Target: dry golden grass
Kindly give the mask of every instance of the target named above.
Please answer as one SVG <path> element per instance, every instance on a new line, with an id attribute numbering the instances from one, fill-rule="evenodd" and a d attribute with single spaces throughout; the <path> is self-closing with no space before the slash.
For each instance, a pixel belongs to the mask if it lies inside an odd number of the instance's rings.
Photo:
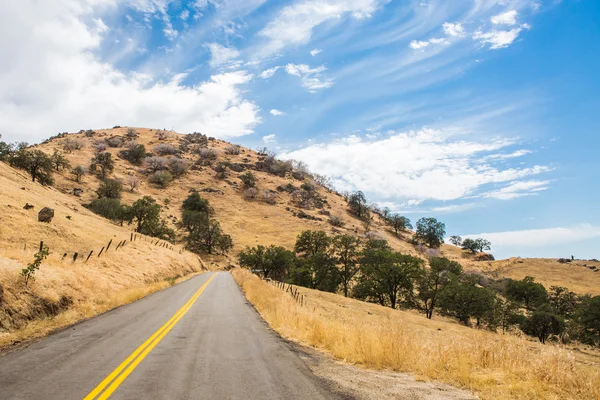
<path id="1" fill-rule="evenodd" d="M 515 336 L 498 334 L 467 328 L 440 318 L 432 321 L 414 313 L 395 310 L 342 297 L 338 295 L 298 288 L 308 298 L 306 306 L 301 307 L 287 294 L 245 270 L 235 269 L 232 274 L 269 325 L 285 337 L 324 350 L 341 360 L 370 368 L 410 372 L 420 378 L 437 380 L 472 390 L 484 399 L 598 399 L 600 395 L 600 364 L 587 365 L 579 362 L 572 351 L 553 345 L 541 345 Z"/>
<path id="2" fill-rule="evenodd" d="M 20 172 L 0 163 L 0 211 L 2 218 L 0 229 L 0 281 L 3 291 L 0 301 L 0 348 L 16 342 L 41 336 L 49 332 L 137 299 L 169 285 L 172 280 L 200 271 L 203 267 L 198 257 L 177 247 L 173 250 L 153 245 L 150 239 L 145 237 L 116 251 L 116 246 L 119 241 L 130 238 L 130 231 L 125 228 L 116 226 L 81 207 L 76 201 L 52 188 L 42 187 L 32 182 Z M 49 246 L 51 254 L 43 263 L 33 282 L 26 288 L 20 270 L 32 260 L 41 240 Z M 49 224 L 37 222 L 37 213 L 44 205 L 55 209 L 55 219 Z M 113 243 L 110 250 L 98 258 L 98 251 L 112 239 Z M 74 251 L 81 255 L 76 263 L 71 262 Z M 25 202 L 35 206 L 34 210 L 23 210 Z M 94 254 L 87 263 L 83 262 L 92 249 Z M 62 259 L 64 252 L 68 256 Z"/>

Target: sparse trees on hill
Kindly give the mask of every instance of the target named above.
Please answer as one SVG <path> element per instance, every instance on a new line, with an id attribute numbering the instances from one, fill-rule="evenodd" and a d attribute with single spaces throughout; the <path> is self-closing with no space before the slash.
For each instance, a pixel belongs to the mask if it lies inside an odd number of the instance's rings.
<path id="1" fill-rule="evenodd" d="M 547 302 L 548 296 L 547 290 L 545 288 L 542 284 L 535 282 L 533 277 L 527 276 L 522 281 L 510 280 L 506 287 L 506 296 L 512 300 L 523 305 L 527 310 L 533 310 Z"/>
<path id="2" fill-rule="evenodd" d="M 394 230 L 395 234 L 398 235 L 400 231 L 404 231 L 410 229 L 412 229 L 412 225 L 410 219 L 404 216 L 396 214 L 391 214 L 393 215 L 389 215 L 386 221 Z"/>
<path id="3" fill-rule="evenodd" d="M 487 250 L 491 250 L 491 244 L 488 240 L 481 238 L 474 239 L 466 238 L 462 243 L 462 248 L 465 250 L 470 250 L 474 254 Z"/>
<path id="4" fill-rule="evenodd" d="M 439 248 L 443 242 L 443 240 L 445 233 L 445 224 L 439 222 L 434 218 L 422 218 L 417 221 L 415 239 L 419 242 L 425 243 L 432 248 Z"/>
<path id="5" fill-rule="evenodd" d="M 114 168 L 114 162 L 111 153 L 107 152 L 100 152 L 91 160 L 90 169 L 92 171 L 99 171 L 101 178 L 104 179 L 111 173 L 113 172 Z"/>
<path id="6" fill-rule="evenodd" d="M 449 240 L 452 245 L 459 247 L 462 245 L 462 240 L 461 236 L 456 235 L 452 235 Z"/>

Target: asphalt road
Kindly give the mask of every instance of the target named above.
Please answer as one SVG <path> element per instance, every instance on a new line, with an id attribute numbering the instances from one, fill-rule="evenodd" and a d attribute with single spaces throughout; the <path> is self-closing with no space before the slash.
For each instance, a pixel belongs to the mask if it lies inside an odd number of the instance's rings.
<path id="1" fill-rule="evenodd" d="M 122 399 L 337 399 L 311 372 L 290 346 L 269 329 L 259 315 L 247 302 L 230 274 L 222 273 L 206 273 L 135 302 L 74 326 L 33 344 L 26 348 L 0 356 L 0 399 L 99 399 L 103 398 Z"/>

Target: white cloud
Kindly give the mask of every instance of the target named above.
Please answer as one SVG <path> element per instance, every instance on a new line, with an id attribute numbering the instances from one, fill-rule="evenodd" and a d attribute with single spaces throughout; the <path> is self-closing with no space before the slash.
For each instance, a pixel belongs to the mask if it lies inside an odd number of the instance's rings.
<path id="1" fill-rule="evenodd" d="M 285 113 L 279 110 L 275 109 L 271 109 L 270 112 L 271 115 L 276 116 L 281 116 L 285 115 Z"/>
<path id="2" fill-rule="evenodd" d="M 464 27 L 459 23 L 451 23 L 447 22 L 442 25 L 445 34 L 449 36 L 455 37 L 462 36 L 464 33 Z"/>
<path id="3" fill-rule="evenodd" d="M 485 233 L 475 234 L 463 235 L 464 238 L 472 238 L 483 237 L 491 241 L 493 248 L 509 248 L 540 247 L 547 247 L 561 245 L 567 243 L 572 243 L 596 238 L 600 236 L 600 227 L 589 224 L 582 224 L 573 226 L 513 231 Z"/>
<path id="4" fill-rule="evenodd" d="M 241 87 L 253 78 L 244 70 L 216 75 L 194 86 L 181 85 L 185 75 L 179 74 L 165 81 L 158 81 L 149 75 L 121 72 L 108 63 L 99 61 L 94 54 L 104 38 L 93 21 L 96 9 L 114 6 L 114 0 L 57 0 L 50 2 L 24 0 L 4 4 L 0 18 L 5 34 L 0 40 L 0 53 L 4 55 L 0 61 L 0 132 L 6 133 L 5 139 L 35 141 L 57 132 L 122 125 L 174 128 L 183 132 L 198 131 L 217 137 L 233 137 L 252 133 L 254 126 L 260 122 L 259 109 L 255 104 L 243 98 Z"/>
<path id="5" fill-rule="evenodd" d="M 455 200 L 479 194 L 484 185 L 519 181 L 524 178 L 549 171 L 548 167 L 538 165 L 526 168 L 502 168 L 492 163 L 481 163 L 481 154 L 496 152 L 512 144 L 513 141 L 505 139 L 470 141 L 464 139 L 453 130 L 423 129 L 419 131 L 401 132 L 391 132 L 387 138 L 376 141 L 365 141 L 355 134 L 327 144 L 314 144 L 299 150 L 286 153 L 280 156 L 306 162 L 313 171 L 332 176 L 340 190 L 351 190 L 359 188 L 367 193 L 387 199 L 409 201 L 416 204 L 426 200 Z"/>
<path id="6" fill-rule="evenodd" d="M 429 46 L 431 44 L 427 41 L 421 41 L 413 40 L 412 42 L 411 40 L 410 47 L 413 49 L 418 50 L 416 49 L 421 49 Z"/>
<path id="7" fill-rule="evenodd" d="M 531 153 L 531 150 L 521 149 L 511 153 L 501 154 L 497 154 L 489 155 L 483 158 L 484 161 L 495 159 L 499 160 L 503 160 L 521 157 Z"/>
<path id="8" fill-rule="evenodd" d="M 551 181 L 540 181 L 532 180 L 530 181 L 518 181 L 512 182 L 507 186 L 495 191 L 488 192 L 483 194 L 484 197 L 505 200 L 509 200 L 521 197 L 535 195 L 547 189 Z"/>
<path id="9" fill-rule="evenodd" d="M 270 143 L 275 142 L 276 135 L 274 134 L 270 134 L 262 137 L 264 143 Z"/>
<path id="10" fill-rule="evenodd" d="M 489 32 L 485 33 L 478 31 L 473 35 L 473 39 L 479 41 L 484 44 L 489 44 L 491 49 L 499 49 L 507 47 L 513 43 L 517 38 L 522 30 L 522 28 L 515 28 L 508 31 L 501 31 L 493 30 Z"/>
<path id="11" fill-rule="evenodd" d="M 210 49 L 211 55 L 210 66 L 214 68 L 224 66 L 236 66 L 240 63 L 234 61 L 240 56 L 240 52 L 237 49 L 225 47 L 217 43 L 210 43 L 206 45 Z"/>
<path id="12" fill-rule="evenodd" d="M 517 24 L 517 19 L 518 13 L 516 10 L 513 10 L 491 17 L 491 22 L 496 25 L 507 25 L 511 26 Z"/>
<path id="13" fill-rule="evenodd" d="M 369 18 L 382 1 L 378 0 L 303 0 L 282 8 L 274 19 L 258 34 L 268 40 L 262 51 L 265 55 L 276 53 L 287 46 L 309 43 L 314 28 L 326 22 L 333 21 L 341 21 L 344 16 L 349 15 L 356 19 Z"/>
<path id="14" fill-rule="evenodd" d="M 305 64 L 286 64 L 285 69 L 288 74 L 300 77 L 302 82 L 302 86 L 312 93 L 316 92 L 319 90 L 328 88 L 333 85 L 333 80 L 329 78 L 323 78 L 321 74 L 328 69 L 324 66 L 313 68 Z"/>
<path id="15" fill-rule="evenodd" d="M 181 11 L 180 17 L 179 15 L 180 19 L 181 19 L 185 21 L 186 20 L 189 18 L 190 14 L 189 10 L 185 9 L 182 13 Z"/>
<path id="16" fill-rule="evenodd" d="M 323 51 L 320 49 L 314 49 L 310 51 L 311 56 L 315 57 L 317 55 L 321 53 Z"/>
<path id="17" fill-rule="evenodd" d="M 283 68 L 280 66 L 275 66 L 277 67 L 270 68 L 263 71 L 260 75 L 261 78 L 266 79 L 270 78 L 275 75 L 276 72 L 281 68 Z"/>

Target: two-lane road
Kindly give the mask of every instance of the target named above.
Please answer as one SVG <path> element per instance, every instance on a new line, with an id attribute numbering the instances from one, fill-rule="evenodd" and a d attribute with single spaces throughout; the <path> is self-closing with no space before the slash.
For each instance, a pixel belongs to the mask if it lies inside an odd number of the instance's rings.
<path id="1" fill-rule="evenodd" d="M 331 399 L 336 398 L 310 371 L 304 363 L 277 335 L 270 331 L 257 313 L 247 302 L 229 273 L 206 273 L 194 278 L 51 336 L 28 347 L 0 357 L 0 399 L 124 399 Z"/>

